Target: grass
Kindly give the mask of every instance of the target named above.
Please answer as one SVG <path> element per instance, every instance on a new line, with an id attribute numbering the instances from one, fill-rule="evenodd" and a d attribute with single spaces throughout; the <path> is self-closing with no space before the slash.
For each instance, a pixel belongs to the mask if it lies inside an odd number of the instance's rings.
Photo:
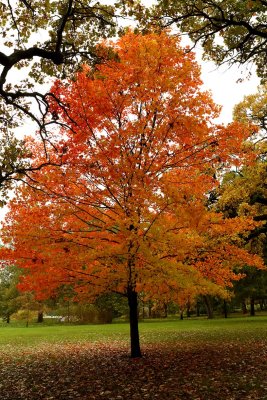
<path id="1" fill-rule="evenodd" d="M 136 360 L 129 358 L 129 324 L 121 322 L 105 325 L 44 325 L 30 324 L 28 328 L 14 324 L 0 326 L 0 384 L 1 400 L 112 400 L 158 400 L 267 400 L 266 372 L 267 368 L 267 316 L 208 320 L 202 319 L 168 320 L 151 320 L 140 323 L 140 335 L 144 358 Z"/>
<path id="2" fill-rule="evenodd" d="M 154 343 L 159 343 L 192 342 L 192 344 L 200 345 L 208 342 L 216 344 L 223 341 L 238 342 L 246 341 L 249 337 L 255 340 L 265 340 L 267 335 L 267 316 L 262 317 L 250 317 L 208 320 L 204 319 L 173 320 L 151 320 L 140 322 L 139 327 L 141 342 L 145 344 Z M 16 347 L 37 345 L 41 343 L 58 343 L 81 342 L 107 342 L 118 341 L 127 342 L 129 337 L 129 324 L 121 322 L 107 325 L 63 325 L 57 324 L 49 326 L 45 325 L 30 324 L 29 327 L 17 326 L 16 323 L 0 325 L 0 348 L 8 344 Z"/>
<path id="3" fill-rule="evenodd" d="M 144 327 L 140 326 L 141 335 L 144 336 L 145 341 L 154 342 L 164 342 L 168 343 L 177 341 L 181 342 L 191 342 L 201 346 L 202 343 L 210 342 L 215 344 L 224 341 L 231 341 L 243 342 L 250 338 L 261 340 L 267 340 L 267 317 L 257 317 L 255 318 L 247 317 L 245 318 L 236 318 L 207 320 L 190 320 L 164 323 L 160 322 L 153 324 L 144 324 Z"/>
<path id="4" fill-rule="evenodd" d="M 122 341 L 128 338 L 128 324 L 97 325 L 71 325 L 63 324 L 65 325 L 40 326 L 36 324 L 28 327 L 19 327 L 13 326 L 0 328 L 0 348 L 7 344 L 11 344 L 14 346 L 27 346 L 36 345 L 40 343 L 53 343 L 76 342 L 84 342 L 86 341 L 91 342 L 111 340 L 119 337 Z"/>

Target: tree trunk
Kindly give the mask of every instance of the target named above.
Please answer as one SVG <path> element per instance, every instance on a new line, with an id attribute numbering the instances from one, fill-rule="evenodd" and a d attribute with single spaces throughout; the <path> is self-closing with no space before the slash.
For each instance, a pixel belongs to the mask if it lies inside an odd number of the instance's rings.
<path id="1" fill-rule="evenodd" d="M 228 310 L 227 303 L 224 299 L 223 301 L 223 309 L 224 317 L 227 318 L 228 316 Z"/>
<path id="2" fill-rule="evenodd" d="M 250 299 L 250 316 L 255 316 L 255 300 L 252 296 Z"/>
<path id="3" fill-rule="evenodd" d="M 143 357 L 142 356 L 140 346 L 139 336 L 138 323 L 138 304 L 137 293 L 130 287 L 129 287 L 127 292 L 130 317 L 130 330 L 131 352 L 131 358 Z"/>
<path id="4" fill-rule="evenodd" d="M 213 319 L 213 310 L 210 297 L 211 296 L 205 295 L 204 294 L 203 298 L 207 313 L 208 319 Z"/>
<path id="5" fill-rule="evenodd" d="M 143 300 L 142 302 L 142 317 L 143 321 L 145 318 L 145 305 Z"/>
<path id="6" fill-rule="evenodd" d="M 167 318 L 168 316 L 168 307 L 167 303 L 164 303 L 163 307 L 164 313 L 163 318 Z"/>
<path id="7" fill-rule="evenodd" d="M 190 310 L 191 306 L 190 302 L 188 300 L 187 305 L 187 318 L 190 318 L 191 314 Z"/>
<path id="8" fill-rule="evenodd" d="M 248 310 L 247 312 L 247 308 L 245 300 L 243 300 L 242 303 L 242 312 L 243 314 L 247 314 Z"/>
<path id="9" fill-rule="evenodd" d="M 38 323 L 43 323 L 43 311 L 38 311 L 37 322 Z"/>
<path id="10" fill-rule="evenodd" d="M 199 317 L 200 317 L 200 305 L 198 301 L 197 300 L 196 307 L 196 316 Z"/>
<path id="11" fill-rule="evenodd" d="M 151 318 L 152 316 L 152 303 L 150 299 L 148 302 L 148 317 Z"/>
<path id="12" fill-rule="evenodd" d="M 10 314 L 7 314 L 6 317 L 6 321 L 9 325 L 10 321 Z"/>
<path id="13" fill-rule="evenodd" d="M 70 320 L 70 303 L 68 300 L 67 305 L 67 321 L 69 324 Z"/>

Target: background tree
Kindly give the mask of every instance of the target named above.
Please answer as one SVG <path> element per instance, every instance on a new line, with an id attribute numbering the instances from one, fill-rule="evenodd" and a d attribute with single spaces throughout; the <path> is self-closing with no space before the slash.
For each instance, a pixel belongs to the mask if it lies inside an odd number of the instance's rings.
<path id="1" fill-rule="evenodd" d="M 18 319 L 22 319 L 26 320 L 26 324 L 28 325 L 30 318 L 30 314 L 37 314 L 36 322 L 43 322 L 43 310 L 48 308 L 43 302 L 36 301 L 34 297 L 32 292 L 24 292 L 19 291 L 17 287 L 19 282 L 20 277 L 24 270 L 19 269 L 13 265 L 9 265 L 11 266 L 6 266 L 0 270 L 0 315 L 7 323 L 11 323 L 11 318 L 14 314 L 14 318 Z"/>
<path id="2" fill-rule="evenodd" d="M 255 247 L 255 252 L 265 252 L 264 239 L 266 232 L 266 223 L 267 219 L 266 212 L 267 201 L 266 184 L 267 173 L 266 166 L 266 162 L 260 162 L 260 161 L 253 166 L 245 168 L 236 173 L 232 172 L 227 176 L 220 190 L 220 196 L 218 201 L 217 208 L 224 212 L 227 217 L 234 217 L 238 215 L 250 215 L 257 221 L 262 221 L 262 225 L 258 227 L 249 237 L 251 239 L 256 238 L 260 239 L 258 243 L 251 242 L 251 245 Z"/>
<path id="3" fill-rule="evenodd" d="M 94 298 L 103 293 L 115 292 L 127 297 L 129 306 L 132 358 L 141 356 L 138 328 L 138 293 L 146 293 L 152 297 L 161 293 L 176 293 L 181 289 L 198 288 L 198 293 L 224 293 L 232 280 L 241 277 L 232 270 L 246 264 L 262 267 L 261 260 L 241 248 L 240 232 L 248 232 L 257 225 L 247 217 L 227 220 L 206 208 L 206 193 L 217 184 L 213 173 L 218 168 L 227 167 L 240 162 L 244 141 L 254 132 L 254 128 L 235 123 L 226 127 L 215 125 L 212 121 L 218 112 L 208 93 L 201 91 L 200 71 L 193 58 L 180 47 L 175 38 L 165 33 L 142 36 L 129 32 L 113 45 L 120 61 L 112 60 L 93 69 L 86 67 L 76 76 L 76 80 L 66 83 L 59 81 L 54 85 L 53 91 L 57 98 L 69 106 L 67 110 L 58 106 L 58 102 L 52 102 L 51 107 L 68 130 L 64 129 L 61 144 L 63 150 L 62 166 L 50 166 L 44 171 L 37 171 L 29 177 L 28 186 L 18 189 L 3 231 L 3 241 L 12 245 L 2 251 L 2 256 L 16 261 L 17 265 L 29 271 L 23 282 L 24 289 L 36 291 L 40 297 L 49 297 L 63 284 L 71 284 L 79 298 Z M 43 156 L 38 149 L 38 143 L 32 143 L 32 151 L 40 162 Z"/>
<path id="4" fill-rule="evenodd" d="M 266 156 L 266 135 L 267 129 L 266 122 L 267 110 L 266 105 L 267 99 L 266 84 L 260 86 L 257 93 L 245 97 L 234 109 L 234 118 L 245 123 L 253 123 L 259 126 L 258 140 L 253 143 L 259 149 L 259 157 L 255 164 L 237 171 L 233 171 L 225 176 L 223 183 L 218 193 L 219 197 L 217 205 L 217 209 L 222 210 L 227 217 L 235 217 L 238 215 L 250 215 L 257 221 L 262 221 L 262 225 L 251 232 L 247 239 L 247 248 L 263 257 L 266 264 L 267 255 L 266 250 L 267 238 L 266 234 L 267 230 L 267 198 L 266 183 L 267 179 Z M 246 300 L 250 301 L 250 310 L 252 315 L 254 315 L 254 304 L 255 300 L 263 300 L 266 296 L 266 271 L 260 271 L 245 268 L 244 272 L 247 276 L 241 281 L 235 283 L 234 287 L 235 297 L 243 304 L 243 308 L 246 313 Z"/>
<path id="5" fill-rule="evenodd" d="M 152 17 L 165 26 L 176 24 L 182 32 L 188 34 L 195 44 L 200 43 L 204 50 L 205 56 L 220 64 L 224 62 L 243 64 L 250 62 L 256 63 L 257 68 L 257 73 L 265 81 L 267 74 L 267 60 L 266 56 L 267 34 L 267 2 L 263 0 L 193 0 L 188 1 L 184 0 L 179 1 L 171 0 L 158 0 L 152 11 Z"/>
<path id="6" fill-rule="evenodd" d="M 252 230 L 246 239 L 246 248 L 253 252 L 262 256 L 266 263 L 267 257 L 266 248 L 267 241 L 266 208 L 267 204 L 266 189 L 267 170 L 265 161 L 258 161 L 255 165 L 242 169 L 238 172 L 232 172 L 227 176 L 219 191 L 219 198 L 216 207 L 223 212 L 226 217 L 235 217 L 239 215 L 249 215 L 253 217 L 255 221 L 261 221 L 262 225 Z M 234 286 L 235 297 L 243 304 L 249 299 L 251 306 L 251 312 L 254 316 L 254 302 L 258 299 L 264 299 L 266 296 L 266 282 L 267 276 L 266 271 L 258 271 L 254 269 L 245 268 L 243 272 L 247 275 L 240 282 L 236 282 Z"/>
<path id="7" fill-rule="evenodd" d="M 259 132 L 253 145 L 258 149 L 258 157 L 257 162 L 252 165 L 233 171 L 225 176 L 223 184 L 220 190 L 220 196 L 218 204 L 218 209 L 222 210 L 228 217 L 245 214 L 253 216 L 255 220 L 262 221 L 263 225 L 255 230 L 250 236 L 251 239 L 259 237 L 258 249 L 256 243 L 254 243 L 255 251 L 262 252 L 266 258 L 265 246 L 263 243 L 265 240 L 267 215 L 267 192 L 266 183 L 267 179 L 266 148 L 266 138 L 267 128 L 266 124 L 267 112 L 266 103 L 267 105 L 267 96 L 266 85 L 259 86 L 258 93 L 243 97 L 243 101 L 236 105 L 234 112 L 234 120 L 249 124 L 251 122 L 259 127 Z"/>
<path id="8" fill-rule="evenodd" d="M 252 122 L 257 125 L 260 129 L 259 140 L 256 144 L 259 146 L 263 157 L 266 151 L 265 147 L 267 131 L 267 84 L 263 84 L 258 87 L 258 91 L 254 94 L 249 95 L 244 97 L 243 101 L 237 104 L 234 109 L 234 116 L 235 120 L 244 122 L 245 123 L 250 123 Z"/>
<path id="9" fill-rule="evenodd" d="M 20 271 L 13 266 L 10 266 L 0 270 L 0 315 L 7 323 L 10 323 L 11 315 L 17 312 L 20 307 L 20 301 L 19 297 L 20 295 L 17 286 L 19 280 L 18 276 Z"/>
<path id="10" fill-rule="evenodd" d="M 252 268 L 244 268 L 244 272 L 246 275 L 243 279 L 238 282 L 235 282 L 234 287 L 234 299 L 235 303 L 240 303 L 244 314 L 247 312 L 246 303 L 249 302 L 250 308 L 250 315 L 253 316 L 255 315 L 255 301 L 264 301 L 267 297 L 267 289 L 266 291 L 267 276 L 266 271 L 262 271 L 256 270 Z"/>
<path id="11" fill-rule="evenodd" d="M 6 204 L 11 193 L 11 189 L 14 188 L 16 182 L 21 181 L 30 171 L 32 172 L 45 167 L 53 162 L 47 151 L 42 150 L 46 156 L 41 162 L 34 163 L 32 157 L 32 153 L 26 144 L 26 140 L 22 140 L 17 138 L 14 133 L 10 132 L 6 133 L 2 133 L 0 140 L 0 207 Z M 59 157 L 56 163 L 61 164 L 60 157 Z M 44 148 L 48 149 L 47 144 Z"/>

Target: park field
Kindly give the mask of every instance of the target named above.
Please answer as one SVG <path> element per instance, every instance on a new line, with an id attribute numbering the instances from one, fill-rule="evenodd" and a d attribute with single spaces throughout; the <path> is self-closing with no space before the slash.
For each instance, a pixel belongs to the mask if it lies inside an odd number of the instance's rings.
<path id="1" fill-rule="evenodd" d="M 27 327 L 12 325 L 0 325 L 0 386 L 1 400 L 63 400 L 126 399 L 212 400 L 241 400 L 246 399 L 263 400 L 267 398 L 267 317 L 256 317 L 252 318 L 235 318 L 208 320 L 202 319 L 182 320 L 153 320 L 140 323 L 140 335 L 143 354 L 142 359 L 129 359 L 129 327 L 127 323 L 115 323 L 108 325 L 41 325 L 33 324 Z"/>

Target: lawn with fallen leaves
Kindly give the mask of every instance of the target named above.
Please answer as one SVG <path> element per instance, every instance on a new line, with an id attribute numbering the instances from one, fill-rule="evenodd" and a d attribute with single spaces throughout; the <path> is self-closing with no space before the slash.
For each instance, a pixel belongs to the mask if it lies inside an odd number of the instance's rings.
<path id="1" fill-rule="evenodd" d="M 140 332 L 143 354 L 143 359 L 129 359 L 128 324 L 121 324 L 77 326 L 60 326 L 40 327 L 32 326 L 28 328 L 0 327 L 0 400 L 92 400 L 96 399 L 117 400 L 137 399 L 200 400 L 242 400 L 246 399 L 263 400 L 267 398 L 267 317 L 218 320 L 163 321 L 140 323 Z"/>

